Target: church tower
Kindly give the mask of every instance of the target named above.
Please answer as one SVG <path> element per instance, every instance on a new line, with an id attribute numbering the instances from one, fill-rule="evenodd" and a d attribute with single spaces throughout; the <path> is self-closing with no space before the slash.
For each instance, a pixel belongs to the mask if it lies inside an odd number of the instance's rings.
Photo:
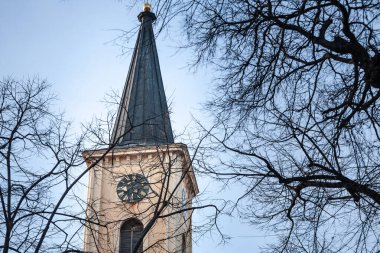
<path id="1" fill-rule="evenodd" d="M 111 139 L 111 148 L 98 150 L 86 151 L 83 154 L 88 167 L 99 161 L 90 172 L 89 179 L 86 214 L 88 221 L 85 228 L 84 252 L 109 252 L 132 253 L 134 248 L 139 252 L 192 252 L 191 209 L 192 198 L 198 193 L 198 189 L 189 154 L 186 145 L 174 142 L 167 104 L 164 91 L 152 25 L 156 18 L 149 5 L 145 3 L 144 10 L 137 16 L 141 23 L 125 86 L 120 103 Z"/>

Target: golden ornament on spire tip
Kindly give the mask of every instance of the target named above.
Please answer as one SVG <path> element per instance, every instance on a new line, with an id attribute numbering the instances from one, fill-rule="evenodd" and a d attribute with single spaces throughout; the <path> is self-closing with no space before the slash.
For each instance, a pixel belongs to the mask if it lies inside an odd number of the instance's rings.
<path id="1" fill-rule="evenodd" d="M 151 3 L 150 5 L 147 1 L 146 3 L 144 3 L 143 7 L 143 11 L 145 11 L 150 12 L 151 10 Z"/>

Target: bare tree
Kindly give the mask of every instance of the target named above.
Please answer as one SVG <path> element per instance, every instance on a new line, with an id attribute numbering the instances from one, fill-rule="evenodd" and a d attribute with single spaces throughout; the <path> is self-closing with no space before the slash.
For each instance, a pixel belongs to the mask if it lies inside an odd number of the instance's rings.
<path id="1" fill-rule="evenodd" d="M 72 140 L 69 135 L 69 123 L 64 121 L 63 116 L 54 112 L 51 107 L 56 98 L 50 92 L 47 82 L 38 78 L 18 81 L 12 78 L 7 78 L 0 81 L 0 133 L 1 139 L 0 150 L 1 158 L 0 183 L 0 201 L 1 205 L 0 220 L 0 248 L 5 252 L 29 252 L 43 250 L 47 251 L 64 247 L 75 243 L 79 238 L 66 230 L 74 220 L 80 220 L 78 213 L 67 211 L 68 204 L 62 204 L 63 199 L 67 197 L 67 192 L 75 178 L 76 173 L 71 170 L 82 163 L 79 151 L 81 150 L 81 140 Z"/>
<path id="2" fill-rule="evenodd" d="M 281 234 L 278 243 L 271 245 L 269 251 L 282 252 L 378 252 L 380 248 L 379 218 L 380 200 L 379 136 L 380 56 L 379 52 L 380 12 L 380 2 L 375 0 L 349 1 L 328 0 L 324 1 L 236 0 L 219 1 L 211 0 L 185 1 L 163 0 L 156 3 L 155 10 L 163 27 L 174 17 L 183 18 L 188 44 L 195 52 L 195 65 L 208 64 L 215 67 L 219 77 L 215 82 L 215 96 L 206 107 L 214 116 L 215 124 L 211 130 L 203 129 L 210 134 L 209 142 L 203 146 L 198 165 L 204 172 L 228 183 L 236 182 L 246 188 L 246 193 L 236 199 L 232 209 L 246 220 L 264 225 Z"/>
<path id="3" fill-rule="evenodd" d="M 98 137 L 103 133 L 98 129 L 91 131 L 87 130 L 74 136 L 70 131 L 70 123 L 64 120 L 63 114 L 57 113 L 54 109 L 55 96 L 50 92 L 50 85 L 45 81 L 36 77 L 24 80 L 17 80 L 13 78 L 5 78 L 0 81 L 0 152 L 1 156 L 0 183 L 0 249 L 4 252 L 61 252 L 72 248 L 81 249 L 83 245 L 83 226 L 87 221 L 84 213 L 86 209 L 85 196 L 79 192 L 86 186 L 81 183 L 81 179 L 94 167 L 92 166 L 86 169 L 82 166 L 84 162 L 81 154 L 85 143 L 90 144 L 89 139 L 98 146 L 103 144 Z"/>

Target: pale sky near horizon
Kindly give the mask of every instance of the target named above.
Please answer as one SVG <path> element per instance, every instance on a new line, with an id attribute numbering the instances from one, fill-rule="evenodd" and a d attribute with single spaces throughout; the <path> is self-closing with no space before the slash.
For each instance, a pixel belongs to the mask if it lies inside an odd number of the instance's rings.
<path id="1" fill-rule="evenodd" d="M 121 49 L 112 42 L 120 34 L 119 29 L 128 30 L 138 25 L 137 16 L 142 7 L 139 5 L 132 8 L 126 5 L 126 1 L 108 0 L 0 0 L 0 78 L 11 76 L 17 79 L 38 76 L 52 84 L 52 90 L 59 98 L 57 106 L 66 113 L 66 117 L 79 129 L 81 123 L 90 121 L 93 116 L 105 113 L 104 104 L 101 103 L 106 93 L 112 90 L 122 91 L 129 67 L 130 55 L 121 56 Z M 171 120 L 174 132 L 178 134 L 183 132 L 192 119 L 191 114 L 202 120 L 207 120 L 203 112 L 199 108 L 211 91 L 210 84 L 212 73 L 203 68 L 194 74 L 186 66 L 190 59 L 191 51 L 177 51 L 181 36 L 169 32 L 160 35 L 157 44 L 160 63 L 166 94 L 172 109 Z M 194 253 L 256 252 L 270 236 L 265 238 L 264 234 L 232 218 L 225 218 L 220 221 L 221 228 L 232 237 L 228 245 L 219 245 L 216 236 L 205 236 L 193 245 Z M 136 36 L 126 45 L 133 48 Z M 172 31 L 181 31 L 173 25 Z M 198 218 L 203 219 L 201 211 Z"/>

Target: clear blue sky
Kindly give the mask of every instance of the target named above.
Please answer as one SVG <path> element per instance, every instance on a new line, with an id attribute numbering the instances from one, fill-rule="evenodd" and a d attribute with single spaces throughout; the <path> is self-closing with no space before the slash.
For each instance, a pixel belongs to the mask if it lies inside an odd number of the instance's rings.
<path id="1" fill-rule="evenodd" d="M 53 92 L 59 96 L 59 109 L 65 111 L 68 119 L 74 122 L 74 127 L 78 128 L 82 122 L 88 122 L 93 116 L 105 113 L 104 105 L 100 102 L 106 93 L 113 89 L 119 91 L 123 88 L 129 65 L 130 55 L 121 56 L 121 48 L 111 42 L 121 34 L 118 29 L 128 30 L 138 25 L 137 16 L 141 9 L 142 2 L 135 7 L 127 6 L 128 1 L 103 0 L 0 0 L 0 77 L 12 76 L 17 79 L 36 76 L 47 79 L 53 86 Z M 186 67 L 192 53 L 185 51 L 176 54 L 181 37 L 176 31 L 181 30 L 173 24 L 169 33 L 161 34 L 157 42 L 163 79 L 167 97 L 170 101 L 172 110 L 171 120 L 175 133 L 182 133 L 191 120 L 191 114 L 202 120 L 202 113 L 199 109 L 201 103 L 206 101 L 206 96 L 211 90 L 209 84 L 213 74 L 202 69 L 193 75 Z M 242 224 L 237 219 L 224 219 L 219 222 L 225 232 L 233 237 L 228 245 L 217 245 L 218 240 L 210 236 L 206 236 L 193 245 L 194 253 L 221 252 L 258 252 L 258 245 L 263 245 L 264 238 L 260 232 Z M 134 47 L 135 36 L 126 46 Z M 205 186 L 201 180 L 200 189 Z M 198 219 L 203 218 L 200 211 Z M 210 186 L 210 195 L 214 194 Z"/>

